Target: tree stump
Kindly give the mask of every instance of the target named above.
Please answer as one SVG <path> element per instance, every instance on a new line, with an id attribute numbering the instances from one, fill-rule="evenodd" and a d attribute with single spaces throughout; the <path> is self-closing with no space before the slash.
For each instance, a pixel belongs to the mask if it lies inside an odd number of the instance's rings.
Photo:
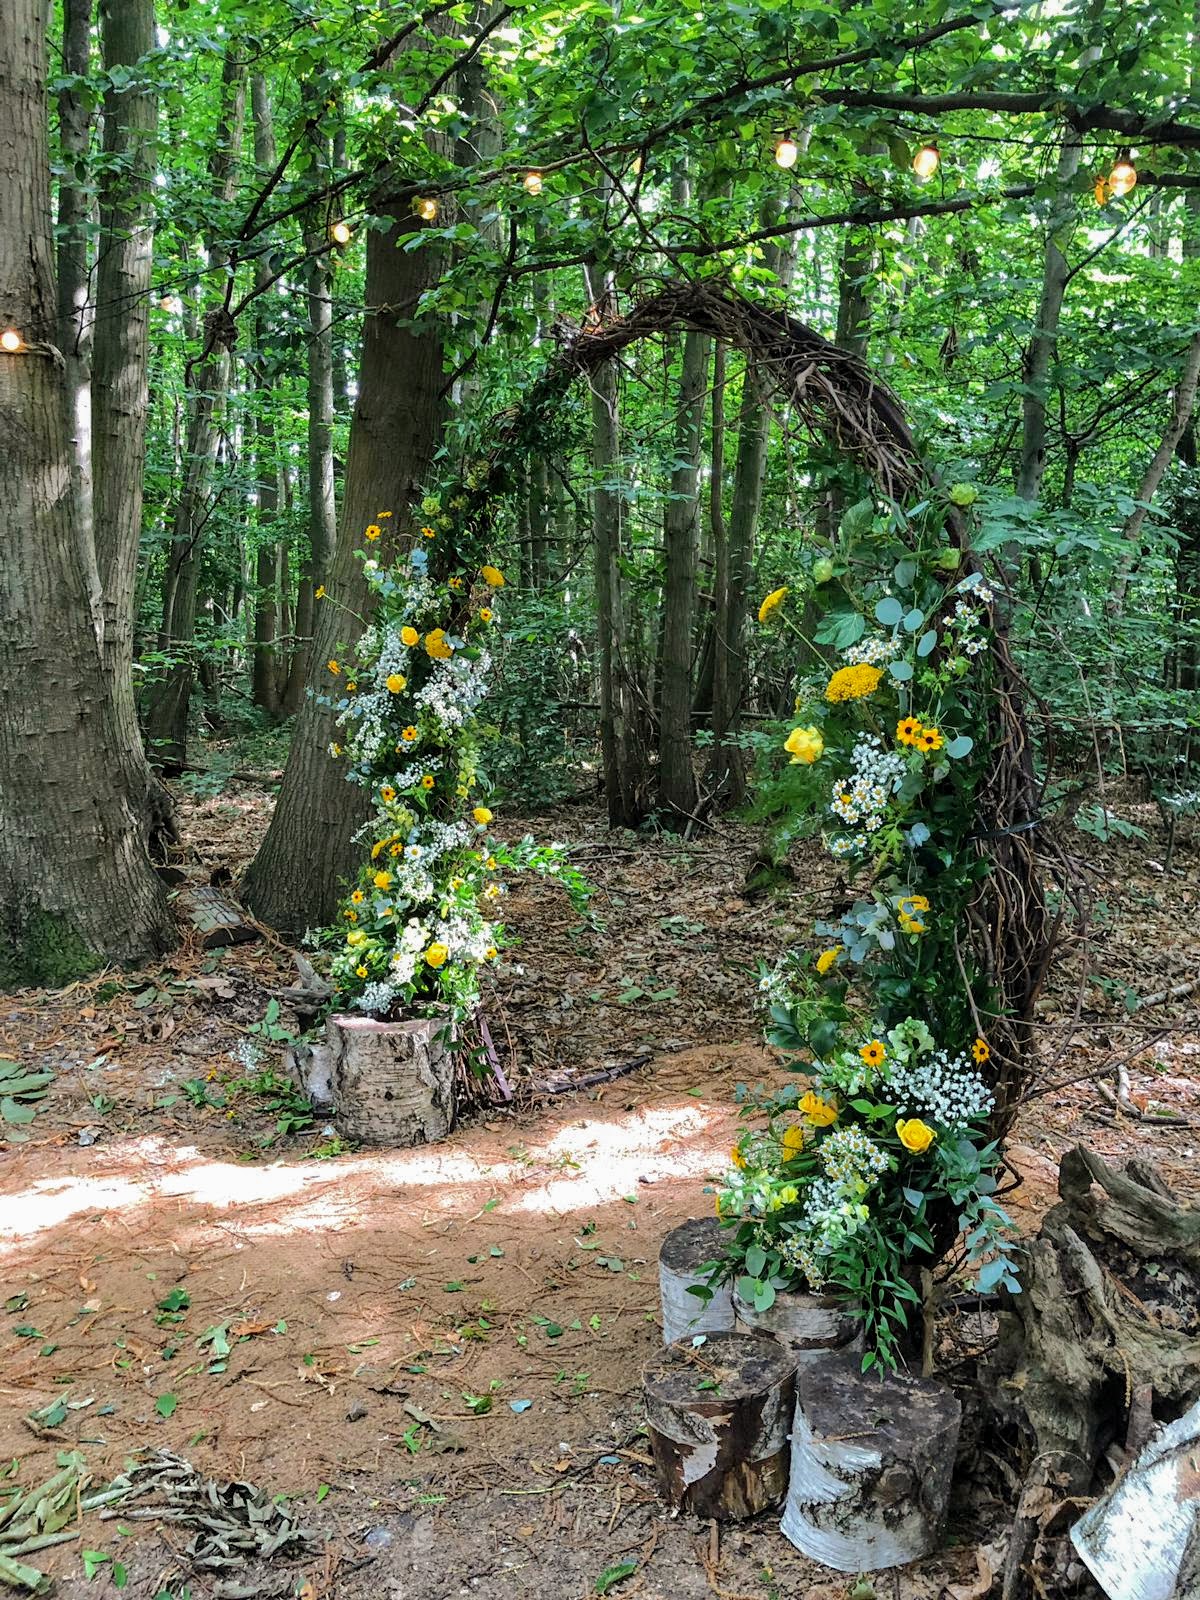
<path id="1" fill-rule="evenodd" d="M 777 1504 L 788 1487 L 788 1432 L 794 1407 L 795 1367 L 792 1357 L 773 1340 L 716 1331 L 697 1347 L 687 1340 L 665 1348 L 644 1369 L 643 1384 L 658 1493 L 668 1506 L 724 1522 L 749 1518 Z"/>
<path id="2" fill-rule="evenodd" d="M 805 1555 L 839 1571 L 851 1573 L 900 1566 L 931 1553 L 939 1543 L 947 1509 L 961 1417 L 961 1404 L 946 1386 L 932 1380 L 863 1372 L 854 1354 L 836 1353 L 817 1358 L 800 1369 L 789 1490 L 780 1531 Z"/>
<path id="3" fill-rule="evenodd" d="M 839 1350 L 861 1354 L 864 1347 L 863 1325 L 834 1297 L 791 1292 L 777 1293 L 773 1304 L 765 1311 L 758 1311 L 735 1290 L 732 1298 L 736 1332 L 759 1334 L 776 1339 L 795 1356 L 800 1367 L 824 1354 Z"/>
<path id="4" fill-rule="evenodd" d="M 713 1286 L 712 1298 L 707 1302 L 689 1291 L 692 1286 L 706 1283 L 707 1275 L 700 1269 L 722 1258 L 727 1234 L 716 1217 L 687 1221 L 671 1231 L 664 1239 L 659 1254 L 660 1294 L 664 1345 L 700 1333 L 734 1331 L 734 1316 L 731 1291 L 729 1283 Z"/>
<path id="5" fill-rule="evenodd" d="M 343 1137 L 368 1145 L 406 1146 L 435 1142 L 447 1136 L 455 1121 L 454 1057 L 442 1038 L 445 1024 L 436 1018 L 384 1023 L 367 1017 L 343 1014 L 329 1017 L 327 1024 L 335 1121 Z"/>

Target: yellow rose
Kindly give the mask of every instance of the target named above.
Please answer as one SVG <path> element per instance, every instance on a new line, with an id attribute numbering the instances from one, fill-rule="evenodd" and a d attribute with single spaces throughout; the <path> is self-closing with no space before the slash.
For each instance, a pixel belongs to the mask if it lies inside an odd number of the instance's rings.
<path id="1" fill-rule="evenodd" d="M 449 948 L 442 942 L 433 942 L 427 949 L 425 953 L 425 960 L 430 967 L 436 969 L 444 965 L 449 956 Z"/>
<path id="2" fill-rule="evenodd" d="M 348 934 L 346 941 L 348 947 L 354 948 L 366 943 L 367 935 L 363 930 L 355 930 Z"/>
<path id="3" fill-rule="evenodd" d="M 815 963 L 818 974 L 822 976 L 827 974 L 840 958 L 840 948 L 834 947 L 821 952 Z"/>
<path id="4" fill-rule="evenodd" d="M 788 586 L 782 586 L 768 594 L 761 603 L 758 612 L 758 619 L 760 623 L 765 622 L 770 615 L 781 605 L 789 592 Z"/>
<path id="5" fill-rule="evenodd" d="M 380 871 L 374 874 L 373 881 L 375 888 L 385 892 L 391 887 L 392 881 L 392 876 L 390 872 L 384 871 Z"/>
<path id="6" fill-rule="evenodd" d="M 407 681 L 403 675 L 392 673 L 386 680 L 386 688 L 390 693 L 397 694 L 401 692 L 405 689 Z"/>
<path id="7" fill-rule="evenodd" d="M 406 624 L 401 630 L 401 638 L 404 645 L 411 648 L 419 642 L 420 636 L 419 632 L 414 628 Z"/>
<path id="8" fill-rule="evenodd" d="M 474 808 L 472 815 L 475 821 L 482 826 L 485 826 L 493 821 L 493 813 L 485 806 L 478 806 Z"/>
<path id="9" fill-rule="evenodd" d="M 435 659 L 449 659 L 453 653 L 453 649 L 446 639 L 444 630 L 436 629 L 429 632 L 426 637 L 425 646 L 428 655 Z"/>
<path id="10" fill-rule="evenodd" d="M 784 748 L 791 756 L 793 764 L 814 764 L 821 756 L 824 749 L 823 737 L 815 726 L 794 728 L 785 742 Z"/>
<path id="11" fill-rule="evenodd" d="M 923 1153 L 929 1148 L 936 1136 L 935 1131 L 918 1118 L 905 1120 L 901 1119 L 896 1124 L 896 1133 L 905 1149 L 915 1154 Z"/>
<path id="12" fill-rule="evenodd" d="M 798 1110 L 816 1127 L 827 1127 L 837 1120 L 838 1112 L 835 1106 L 810 1090 L 800 1100 Z"/>
<path id="13" fill-rule="evenodd" d="M 493 566 L 486 565 L 481 568 L 481 575 L 489 586 L 497 589 L 504 586 L 506 581 L 502 572 Z"/>

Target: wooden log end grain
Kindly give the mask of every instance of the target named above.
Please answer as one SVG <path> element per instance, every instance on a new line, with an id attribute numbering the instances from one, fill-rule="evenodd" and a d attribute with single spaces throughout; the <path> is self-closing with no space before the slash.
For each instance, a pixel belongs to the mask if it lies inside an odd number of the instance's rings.
<path id="1" fill-rule="evenodd" d="M 780 1530 L 803 1554 L 841 1572 L 865 1572 L 903 1565 L 931 1553 L 939 1545 L 948 1503 L 961 1417 L 961 1404 L 946 1386 L 934 1380 L 862 1372 L 860 1359 L 850 1353 L 830 1353 L 799 1369 L 789 1490 Z"/>
<path id="2" fill-rule="evenodd" d="M 786 1491 L 788 1472 L 788 1435 L 794 1410 L 795 1362 L 789 1353 L 773 1340 L 717 1331 L 696 1347 L 690 1339 L 667 1347 L 649 1362 L 642 1377 L 659 1496 L 672 1508 L 723 1521 L 743 1520 L 777 1505 Z"/>
<path id="3" fill-rule="evenodd" d="M 730 1285 L 726 1283 L 713 1286 L 712 1298 L 706 1301 L 690 1292 L 692 1286 L 706 1282 L 708 1276 L 701 1269 L 724 1256 L 729 1234 L 715 1217 L 692 1219 L 675 1228 L 664 1238 L 659 1255 L 659 1280 L 664 1345 L 702 1333 L 733 1331 L 734 1315 Z"/>

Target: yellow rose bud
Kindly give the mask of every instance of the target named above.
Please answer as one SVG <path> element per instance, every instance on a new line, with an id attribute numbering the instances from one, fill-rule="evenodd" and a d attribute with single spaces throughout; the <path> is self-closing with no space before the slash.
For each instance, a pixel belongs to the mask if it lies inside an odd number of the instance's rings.
<path id="1" fill-rule="evenodd" d="M 929 1148 L 936 1136 L 935 1131 L 922 1121 L 916 1118 L 907 1120 L 901 1119 L 896 1124 L 896 1133 L 905 1149 L 915 1154 L 923 1153 Z"/>
<path id="2" fill-rule="evenodd" d="M 411 648 L 419 642 L 420 636 L 419 632 L 414 628 L 406 624 L 401 630 L 401 638 L 404 645 Z"/>
<path id="3" fill-rule="evenodd" d="M 824 749 L 823 737 L 815 726 L 794 728 L 785 742 L 784 748 L 791 756 L 793 764 L 813 764 L 820 758 Z"/>
<path id="4" fill-rule="evenodd" d="M 493 814 L 490 809 L 485 806 L 478 806 L 473 809 L 473 817 L 476 822 L 482 826 L 485 826 L 493 821 Z"/>
<path id="5" fill-rule="evenodd" d="M 430 967 L 436 969 L 444 965 L 449 956 L 449 949 L 443 942 L 433 942 L 425 952 L 425 960 Z"/>
<path id="6" fill-rule="evenodd" d="M 390 693 L 397 694 L 401 692 L 405 689 L 407 680 L 403 675 L 392 673 L 386 680 L 386 688 Z"/>

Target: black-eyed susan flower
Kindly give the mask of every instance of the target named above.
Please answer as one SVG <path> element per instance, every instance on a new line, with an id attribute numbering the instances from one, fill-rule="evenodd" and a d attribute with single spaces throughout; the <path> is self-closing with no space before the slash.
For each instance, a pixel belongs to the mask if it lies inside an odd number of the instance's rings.
<path id="1" fill-rule="evenodd" d="M 896 729 L 896 739 L 901 744 L 909 746 L 915 745 L 922 731 L 922 726 L 918 719 L 910 716 L 900 720 Z"/>
<path id="2" fill-rule="evenodd" d="M 873 1040 L 858 1049 L 858 1053 L 863 1061 L 872 1068 L 877 1068 L 882 1065 L 886 1057 L 886 1051 L 884 1045 L 879 1040 Z"/>

